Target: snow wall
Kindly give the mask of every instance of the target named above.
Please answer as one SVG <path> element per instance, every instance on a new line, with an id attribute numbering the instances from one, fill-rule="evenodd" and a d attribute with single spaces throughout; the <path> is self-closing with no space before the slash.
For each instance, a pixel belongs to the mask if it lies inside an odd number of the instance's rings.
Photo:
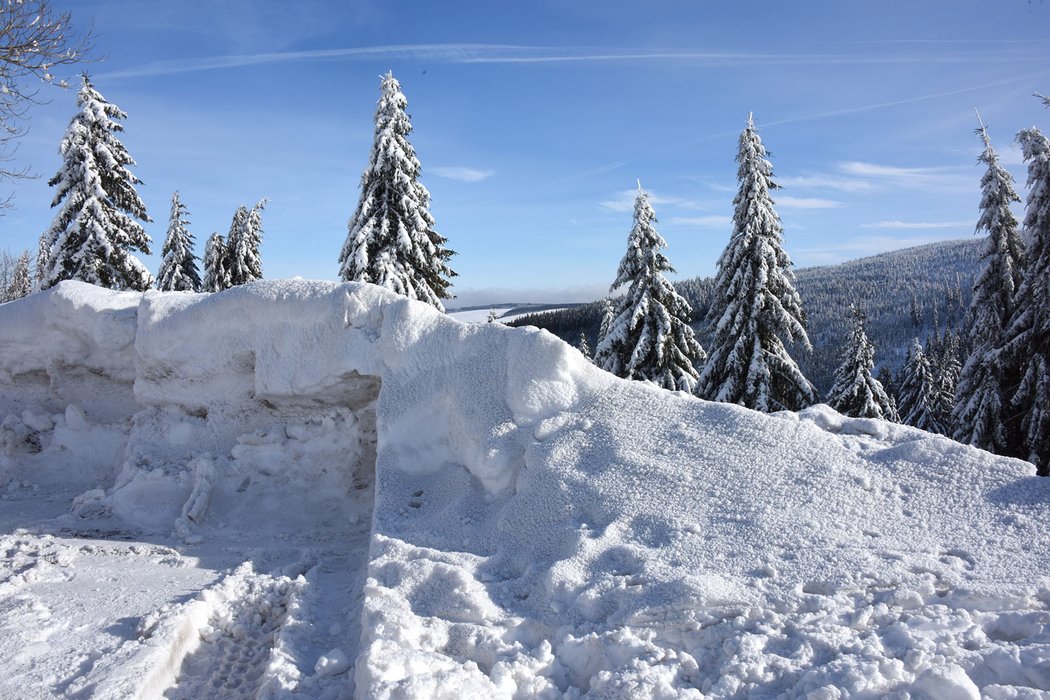
<path id="1" fill-rule="evenodd" d="M 839 696 L 1025 697 L 1050 687 L 1050 487 L 1025 463 L 1004 459 L 899 425 L 843 417 L 824 407 L 769 416 L 615 379 L 545 331 L 465 324 L 371 285 L 262 281 L 217 294 L 113 292 L 74 282 L 0 307 L 0 443 L 6 454 L 45 448 L 56 457 L 31 477 L 42 485 L 76 482 L 85 489 L 70 504 L 75 519 L 115 519 L 142 532 L 171 533 L 189 543 L 244 523 L 338 535 L 342 522 L 371 512 L 372 526 L 355 681 L 360 697 L 650 697 Z"/>

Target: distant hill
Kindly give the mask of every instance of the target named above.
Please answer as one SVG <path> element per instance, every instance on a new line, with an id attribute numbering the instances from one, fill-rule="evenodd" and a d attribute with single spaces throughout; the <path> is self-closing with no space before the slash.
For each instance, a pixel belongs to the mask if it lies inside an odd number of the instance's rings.
<path id="1" fill-rule="evenodd" d="M 835 265 L 796 269 L 797 286 L 808 316 L 808 333 L 814 348 L 812 354 L 796 350 L 792 353 L 823 396 L 830 386 L 847 326 L 847 308 L 852 302 L 867 313 L 869 334 L 875 346 L 877 365 L 896 369 L 903 363 L 905 351 L 912 337 L 923 339 L 935 328 L 959 327 L 970 301 L 973 279 L 978 269 L 982 240 L 975 239 L 941 242 L 881 254 Z M 575 345 L 582 330 L 594 348 L 602 311 L 601 301 L 569 309 L 522 317 L 507 325 L 531 325 L 545 328 Z M 705 347 L 711 346 L 705 318 L 710 305 L 712 278 L 696 278 L 679 282 L 675 285 L 694 307 L 692 323 Z"/>

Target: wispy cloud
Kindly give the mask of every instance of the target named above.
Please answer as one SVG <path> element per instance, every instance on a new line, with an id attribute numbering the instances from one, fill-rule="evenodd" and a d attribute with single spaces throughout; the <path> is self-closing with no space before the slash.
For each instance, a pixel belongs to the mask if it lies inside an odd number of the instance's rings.
<path id="1" fill-rule="evenodd" d="M 895 221 L 884 221 L 865 224 L 861 224 L 861 228 L 874 229 L 917 230 L 934 229 L 965 228 L 975 226 L 973 221 L 924 222 L 907 222 L 893 220 Z"/>
<path id="2" fill-rule="evenodd" d="M 1019 166 L 1024 164 L 1022 149 L 1016 144 L 1011 143 L 996 149 L 1000 164 L 1007 166 Z"/>
<path id="3" fill-rule="evenodd" d="M 705 215 L 707 216 L 689 217 L 683 217 L 679 216 L 671 217 L 666 221 L 667 225 L 672 226 L 687 226 L 705 228 L 724 228 L 732 225 L 732 217 L 727 215 Z"/>
<path id="4" fill-rule="evenodd" d="M 327 60 L 358 60 L 393 59 L 453 63 L 492 64 L 514 64 L 605 62 L 671 61 L 713 66 L 763 65 L 954 63 L 1016 61 L 1018 56 L 1008 54 L 1000 56 L 984 51 L 939 54 L 926 51 L 914 53 L 877 52 L 869 53 L 777 53 L 734 51 L 700 51 L 681 49 L 636 50 L 611 47 L 556 47 L 465 43 L 461 44 L 429 44 L 358 47 L 227 55 L 154 62 L 97 76 L 107 79 L 146 77 L 269 64 Z M 849 113 L 984 88 L 984 86 L 912 98 L 891 103 L 847 109 L 815 116 Z M 766 125 L 787 123 L 815 117 L 809 116 L 771 122 Z M 1018 81 L 1026 76 L 1017 76 L 998 85 Z"/>
<path id="5" fill-rule="evenodd" d="M 828 209 L 841 207 L 841 203 L 836 201 L 822 198 L 806 198 L 782 195 L 774 197 L 777 206 L 782 208 L 797 209 Z"/>
<path id="6" fill-rule="evenodd" d="M 152 62 L 134 68 L 107 73 L 95 77 L 109 79 L 147 77 L 270 64 L 333 60 L 356 61 L 383 59 L 411 59 L 452 63 L 465 63 L 472 57 L 487 56 L 496 56 L 509 52 L 518 52 L 530 48 L 510 45 L 470 44 L 419 44 L 415 45 L 394 45 L 261 53 L 216 56 Z"/>
<path id="7" fill-rule="evenodd" d="M 880 110 L 888 108 L 986 90 L 997 87 L 1018 84 L 1030 84 L 1033 80 L 1043 77 L 1050 72 L 1046 70 L 1040 70 L 1006 79 L 980 85 L 921 95 L 890 101 L 844 108 L 786 118 L 757 124 L 760 128 L 808 121 Z"/>
<path id="8" fill-rule="evenodd" d="M 845 178 L 841 176 L 819 175 L 805 175 L 803 176 L 783 176 L 775 178 L 778 184 L 787 187 L 801 189 L 831 189 L 849 192 L 871 191 L 875 187 L 870 181 L 853 178 Z M 780 197 L 778 201 L 784 198 Z"/>
<path id="9" fill-rule="evenodd" d="M 638 191 L 637 189 L 629 189 L 619 192 L 611 198 L 600 202 L 601 207 L 618 212 L 628 212 L 633 210 Z M 654 205 L 663 205 L 674 206 L 687 209 L 696 209 L 703 208 L 697 203 L 683 198 L 661 195 L 649 190 L 645 190 L 649 196 L 649 201 Z"/>
<path id="10" fill-rule="evenodd" d="M 613 171 L 622 167 L 630 162 L 629 160 L 618 160 L 593 167 L 583 171 L 570 174 L 550 181 L 552 183 L 559 184 L 586 178 Z"/>
<path id="11" fill-rule="evenodd" d="M 483 181 L 494 175 L 495 171 L 456 166 L 440 166 L 431 168 L 428 171 L 439 177 L 467 183 L 474 183 Z"/>
<path id="12" fill-rule="evenodd" d="M 972 171 L 964 170 L 954 166 L 944 167 L 907 167 L 891 166 L 866 162 L 852 161 L 841 163 L 838 168 L 841 173 L 865 179 L 886 187 L 945 191 L 973 190 L 976 186 L 976 180 Z"/>

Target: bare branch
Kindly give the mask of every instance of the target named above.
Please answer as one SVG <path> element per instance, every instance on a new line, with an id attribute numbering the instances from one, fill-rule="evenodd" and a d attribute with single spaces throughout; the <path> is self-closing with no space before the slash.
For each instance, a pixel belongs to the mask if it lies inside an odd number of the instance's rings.
<path id="1" fill-rule="evenodd" d="M 1 164 L 13 161 L 16 149 L 14 142 L 27 132 L 24 123 L 31 108 L 45 101 L 40 95 L 44 86 L 68 88 L 68 82 L 56 76 L 57 70 L 85 61 L 91 49 L 91 32 L 79 37 L 73 30 L 70 13 L 55 11 L 48 0 L 0 0 L 0 181 L 32 177 L 28 168 L 10 169 Z M 9 197 L 0 207 L 11 206 Z"/>

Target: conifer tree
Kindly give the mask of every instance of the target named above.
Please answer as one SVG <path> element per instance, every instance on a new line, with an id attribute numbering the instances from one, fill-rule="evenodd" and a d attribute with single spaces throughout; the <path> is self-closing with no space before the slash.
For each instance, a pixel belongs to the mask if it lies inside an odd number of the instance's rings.
<path id="1" fill-rule="evenodd" d="M 615 320 L 615 310 L 611 299 L 607 296 L 603 301 L 603 310 L 599 330 L 593 355 L 593 361 L 596 366 L 604 368 L 609 359 L 609 355 L 611 351 L 611 345 L 606 346 L 603 342 L 612 327 Z M 608 348 L 604 352 L 603 348 Z"/>
<path id="2" fill-rule="evenodd" d="M 940 432 L 945 435 L 951 435 L 953 431 L 953 408 L 955 403 L 956 389 L 961 372 L 959 336 L 948 328 L 941 339 L 927 353 L 930 362 L 934 380 L 933 411 L 941 428 Z"/>
<path id="3" fill-rule="evenodd" d="M 187 229 L 187 208 L 180 200 L 177 190 L 173 195 L 168 230 L 162 251 L 163 257 L 156 281 L 156 288 L 162 291 L 199 291 L 201 287 L 200 275 L 193 252 L 194 238 Z"/>
<path id="4" fill-rule="evenodd" d="M 19 257 L 15 266 L 10 285 L 5 294 L 6 300 L 12 300 L 22 298 L 30 294 L 32 290 L 32 284 L 30 274 L 30 255 L 28 251 L 24 250 Z"/>
<path id="5" fill-rule="evenodd" d="M 48 234 L 44 233 L 39 237 L 37 254 L 36 258 L 35 281 L 35 289 L 42 289 L 50 267 L 50 259 L 49 255 L 50 245 Z"/>
<path id="6" fill-rule="evenodd" d="M 769 191 L 779 188 L 772 179 L 772 167 L 750 114 L 747 127 L 741 135 L 737 157 L 739 189 L 734 201 L 733 230 L 730 241 L 719 259 L 712 306 L 708 317 L 714 326 L 714 347 L 701 375 L 699 393 L 703 398 L 739 404 L 762 411 L 797 410 L 817 401 L 815 390 L 788 353 L 785 341 L 797 342 L 808 351 L 811 347 L 805 329 L 805 316 L 799 295 L 795 289 L 791 263 L 782 246 L 782 226 Z"/>
<path id="7" fill-rule="evenodd" d="M 225 240 L 217 233 L 213 233 L 206 243 L 205 252 L 203 263 L 204 267 L 204 278 L 201 291 L 208 292 L 220 292 L 232 286 L 226 265 L 227 255 Z"/>
<path id="8" fill-rule="evenodd" d="M 940 433 L 944 432 L 936 412 L 936 396 L 938 389 L 936 379 L 927 354 L 916 337 L 909 352 L 908 358 L 902 370 L 898 409 L 902 422 L 929 432 Z"/>
<path id="9" fill-rule="evenodd" d="M 648 196 L 639 186 L 634 211 L 634 222 L 628 238 L 627 251 L 621 261 L 611 291 L 627 284 L 626 293 L 617 300 L 614 319 L 601 340 L 598 351 L 604 360 L 603 368 L 620 377 L 649 381 L 669 390 L 693 391 L 699 375 L 692 362 L 703 361 L 705 354 L 688 323 L 691 306 L 675 290 L 662 274 L 675 271 L 661 251 L 667 245 L 655 228 L 656 218 Z"/>
<path id="10" fill-rule="evenodd" d="M 48 248 L 47 268 L 40 285 L 44 289 L 67 279 L 76 279 L 110 288 L 146 290 L 152 280 L 146 268 L 131 252 L 136 250 L 149 255 L 150 238 L 136 219 L 149 223 L 145 206 L 133 186 L 142 183 L 128 168 L 136 163 L 115 135 L 124 130 L 120 122 L 128 116 L 98 93 L 85 73 L 77 99 L 79 111 L 72 120 L 60 144 L 63 165 L 48 184 L 58 188 L 51 207 L 61 206 L 51 226 L 45 234 Z"/>
<path id="11" fill-rule="evenodd" d="M 225 267 L 232 286 L 241 285 L 262 278 L 260 250 L 262 235 L 261 213 L 268 201 L 264 198 L 249 211 L 243 204 L 236 210 L 226 241 L 226 254 Z"/>
<path id="12" fill-rule="evenodd" d="M 886 393 L 882 384 L 871 374 L 874 364 L 874 349 L 865 331 L 865 314 L 851 304 L 851 326 L 842 361 L 836 372 L 834 384 L 828 396 L 827 403 L 842 414 L 855 417 L 880 418 L 896 422 L 899 420 L 893 403 Z"/>
<path id="13" fill-rule="evenodd" d="M 984 265 L 974 285 L 971 303 L 965 320 L 971 349 L 960 376 L 953 411 L 954 439 L 1000 454 L 1011 454 L 1010 439 L 1007 430 L 1009 399 L 1003 391 L 1017 382 L 1003 356 L 1007 328 L 1014 309 L 1014 298 L 1024 266 L 1024 249 L 1018 230 L 1018 223 L 1010 208 L 1011 203 L 1021 201 L 1013 187 L 1013 177 L 1000 165 L 983 122 L 977 132 L 986 146 L 978 160 L 987 167 L 981 181 L 982 195 L 976 231 L 987 235 L 982 256 Z"/>
<path id="14" fill-rule="evenodd" d="M 391 72 L 382 78 L 381 94 L 375 115 L 375 135 L 369 162 L 362 176 L 360 200 L 348 226 L 348 235 L 339 256 L 340 276 L 344 281 L 370 282 L 409 297 L 427 302 L 443 311 L 441 300 L 450 298 L 450 278 L 456 275 L 446 262 L 455 253 L 445 247 L 446 239 L 434 230 L 434 220 L 430 212 L 430 194 L 419 180 L 421 166 L 408 139 L 412 126 L 405 110 L 408 102 Z"/>
<path id="15" fill-rule="evenodd" d="M 1014 314 L 1007 332 L 1007 352 L 1017 367 L 1020 380 L 1012 397 L 1011 405 L 1016 415 L 1020 438 L 1017 453 L 1035 464 L 1041 475 L 1050 476 L 1050 142 L 1037 128 L 1021 130 L 1017 137 L 1028 167 L 1027 183 L 1029 191 L 1023 228 L 1027 242 L 1022 280 L 1016 293 Z"/>
<path id="16" fill-rule="evenodd" d="M 584 357 L 593 362 L 592 352 L 587 339 L 586 332 L 581 331 L 576 347 Z"/>

